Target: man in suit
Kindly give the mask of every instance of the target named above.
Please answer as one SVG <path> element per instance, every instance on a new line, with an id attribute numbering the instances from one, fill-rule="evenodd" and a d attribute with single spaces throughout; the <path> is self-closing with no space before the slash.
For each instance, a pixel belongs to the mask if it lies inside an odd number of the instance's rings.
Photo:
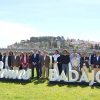
<path id="1" fill-rule="evenodd" d="M 94 80 L 96 81 L 96 74 L 99 70 L 100 72 L 100 57 L 98 49 L 96 52 L 96 56 L 93 58 L 93 62 L 94 66 L 93 65 L 94 70 L 94 74 L 95 74 Z"/>
<path id="2" fill-rule="evenodd" d="M 88 78 L 88 74 L 89 62 L 89 57 L 85 56 L 87 55 L 87 52 L 85 50 L 83 53 L 83 57 L 81 57 L 80 61 L 80 65 L 82 73 L 85 71 L 85 72 Z"/>
<path id="3" fill-rule="evenodd" d="M 91 70 L 93 70 L 93 65 L 94 67 L 93 60 L 96 55 L 96 51 L 94 50 L 93 49 L 93 54 L 90 55 L 90 58 L 89 63 L 91 67 Z"/>
<path id="4" fill-rule="evenodd" d="M 12 62 L 11 63 L 13 64 L 11 64 L 13 68 L 13 70 L 19 70 L 21 61 L 20 62 L 20 58 L 18 54 L 17 56 L 17 51 L 13 52 L 16 54 L 12 56 Z"/>
<path id="5" fill-rule="evenodd" d="M 38 80 L 39 77 L 39 63 L 38 65 L 39 61 L 39 54 L 37 54 L 37 50 L 35 49 L 34 48 L 34 53 L 32 55 L 32 80 L 34 77 L 34 69 L 36 66 L 37 78 Z"/>
<path id="6" fill-rule="evenodd" d="M 3 58 L 4 68 L 7 69 L 11 69 L 11 56 L 10 56 L 8 51 L 7 51 L 5 56 Z"/>
<path id="7" fill-rule="evenodd" d="M 41 56 L 41 60 L 40 60 L 42 71 L 42 77 L 44 80 L 45 74 L 46 71 L 46 79 L 48 80 L 49 75 L 48 70 L 49 70 L 50 58 L 47 54 L 48 54 L 46 50 L 43 51 L 43 56 Z"/>
<path id="8" fill-rule="evenodd" d="M 41 52 L 42 51 L 38 50 L 39 58 L 39 75 L 41 78 L 42 72 L 40 60 L 41 58 Z"/>

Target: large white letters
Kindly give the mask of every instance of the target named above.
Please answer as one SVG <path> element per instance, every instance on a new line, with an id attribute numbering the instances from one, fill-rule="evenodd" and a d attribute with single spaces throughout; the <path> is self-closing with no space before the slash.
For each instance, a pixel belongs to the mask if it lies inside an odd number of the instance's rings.
<path id="1" fill-rule="evenodd" d="M 63 70 L 60 76 L 59 75 L 59 80 L 57 81 L 62 81 L 60 80 L 67 82 L 68 81 L 66 76 Z"/>
<path id="2" fill-rule="evenodd" d="M 28 71 L 22 70 L 21 69 L 18 73 L 18 70 L 13 70 L 1 69 L 0 74 L 0 78 L 4 78 L 8 79 L 6 78 L 13 79 L 21 79 L 28 80 L 31 76 L 31 69 L 26 70 Z"/>
<path id="3" fill-rule="evenodd" d="M 69 73 L 69 82 L 74 82 L 78 80 L 79 79 L 79 75 L 77 71 L 73 70 L 70 70 Z M 72 77 L 72 73 L 75 74 L 75 78 L 73 80 Z"/>
<path id="4" fill-rule="evenodd" d="M 85 70 L 82 74 L 80 81 L 80 82 L 84 81 L 85 82 L 89 82 L 89 80 L 85 72 Z"/>
<path id="5" fill-rule="evenodd" d="M 50 75 L 49 81 L 56 81 L 58 79 L 58 75 L 56 70 L 54 69 L 50 69 L 50 71 L 49 69 L 50 73 L 49 77 Z"/>

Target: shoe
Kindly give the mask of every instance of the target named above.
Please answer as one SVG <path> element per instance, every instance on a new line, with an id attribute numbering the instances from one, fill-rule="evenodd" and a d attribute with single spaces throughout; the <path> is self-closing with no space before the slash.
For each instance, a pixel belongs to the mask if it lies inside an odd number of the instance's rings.
<path id="1" fill-rule="evenodd" d="M 45 79 L 43 77 L 40 79 Z"/>

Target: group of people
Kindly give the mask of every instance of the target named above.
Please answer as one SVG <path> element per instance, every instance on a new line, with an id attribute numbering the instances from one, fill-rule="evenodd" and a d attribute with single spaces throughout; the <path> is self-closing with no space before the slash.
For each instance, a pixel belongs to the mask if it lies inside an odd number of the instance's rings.
<path id="1" fill-rule="evenodd" d="M 91 70 L 94 70 L 94 74 L 95 72 L 94 77 L 94 78 L 96 82 L 96 77 L 95 77 L 97 72 L 100 71 L 100 58 L 99 51 L 97 50 L 93 50 L 93 52 L 88 58 L 87 53 L 86 51 L 83 51 L 81 55 L 77 53 L 76 54 L 76 49 L 73 49 L 73 53 L 70 55 L 69 55 L 67 50 L 65 49 L 63 50 L 61 56 L 58 51 L 58 50 L 55 51 L 53 56 L 52 57 L 52 61 L 53 67 L 57 72 L 59 75 L 61 74 L 62 70 L 64 71 L 65 75 L 69 73 L 69 62 L 71 66 L 72 71 L 73 70 L 76 70 L 79 74 L 80 77 L 82 73 L 85 72 L 88 78 L 88 75 L 89 67 L 91 67 Z M 75 74 L 72 74 L 72 78 L 75 78 Z"/>
<path id="2" fill-rule="evenodd" d="M 4 65 L 3 69 L 4 68 L 7 69 L 20 70 L 22 69 L 27 70 L 27 68 L 33 69 L 32 70 L 32 80 L 34 77 L 34 68 L 36 68 L 37 78 L 38 80 L 41 77 L 43 80 L 45 77 L 45 71 L 46 73 L 46 78 L 47 80 L 49 76 L 50 56 L 49 56 L 47 51 L 45 50 L 44 50 L 42 55 L 40 49 L 38 52 L 35 48 L 34 50 L 30 52 L 30 54 L 25 53 L 27 52 L 21 52 L 19 56 L 16 50 L 14 53 L 14 55 L 12 51 L 8 52 L 8 50 L 5 54 L 3 58 L 1 52 L 0 55 L 0 61 L 3 61 Z M 87 55 L 87 52 L 85 51 L 82 52 L 82 55 L 81 55 L 77 53 L 76 54 L 76 49 L 73 49 L 73 53 L 70 55 L 69 55 L 67 50 L 65 49 L 62 50 L 62 55 L 61 53 L 60 55 L 58 50 L 55 50 L 54 55 L 52 57 L 52 68 L 56 70 L 58 75 L 60 75 L 62 71 L 63 70 L 66 76 L 66 73 L 69 73 L 69 63 L 71 64 L 71 68 L 72 70 L 76 70 L 79 74 L 80 76 L 85 70 L 85 72 L 88 78 L 88 69 L 91 65 L 91 70 L 94 70 L 95 72 L 95 73 L 94 77 L 99 70 L 100 72 L 100 58 L 99 51 L 97 51 L 93 50 L 93 54 L 91 54 L 89 58 Z M 75 76 L 73 73 L 72 75 L 73 79 Z"/>
<path id="3" fill-rule="evenodd" d="M 32 69 L 32 80 L 34 77 L 34 70 L 36 67 L 37 78 L 38 80 L 41 76 L 44 80 L 45 76 L 45 71 L 46 73 L 46 79 L 48 79 L 49 75 L 49 71 L 50 57 L 45 49 L 43 52 L 43 55 L 41 55 L 41 51 L 39 49 L 38 52 L 35 48 L 34 50 L 29 53 L 31 54 L 29 54 L 25 52 L 21 52 L 20 55 L 19 55 L 17 51 L 13 52 L 12 51 L 8 52 L 8 50 L 4 55 L 3 57 L 1 53 L 0 54 L 0 61 L 2 61 L 4 66 L 3 67 L 3 68 L 9 70 L 7 69 L 14 70 L 19 70 L 24 69 L 26 72 L 28 68 Z"/>

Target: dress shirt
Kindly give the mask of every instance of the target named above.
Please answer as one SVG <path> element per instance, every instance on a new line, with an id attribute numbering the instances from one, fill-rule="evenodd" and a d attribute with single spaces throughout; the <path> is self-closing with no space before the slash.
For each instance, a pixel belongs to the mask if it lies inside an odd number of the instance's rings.
<path id="1" fill-rule="evenodd" d="M 44 56 L 44 61 L 46 58 L 46 56 Z"/>
<path id="2" fill-rule="evenodd" d="M 24 63 L 26 63 L 26 57 L 24 57 Z"/>
<path id="3" fill-rule="evenodd" d="M 8 56 L 6 56 L 5 59 L 5 66 L 8 66 Z"/>
<path id="4" fill-rule="evenodd" d="M 34 54 L 34 59 L 36 56 L 36 54 Z"/>
<path id="5" fill-rule="evenodd" d="M 15 55 L 14 57 L 16 60 L 17 55 Z"/>
<path id="6" fill-rule="evenodd" d="M 99 57 L 98 55 L 97 58 L 97 62 L 99 58 Z"/>

